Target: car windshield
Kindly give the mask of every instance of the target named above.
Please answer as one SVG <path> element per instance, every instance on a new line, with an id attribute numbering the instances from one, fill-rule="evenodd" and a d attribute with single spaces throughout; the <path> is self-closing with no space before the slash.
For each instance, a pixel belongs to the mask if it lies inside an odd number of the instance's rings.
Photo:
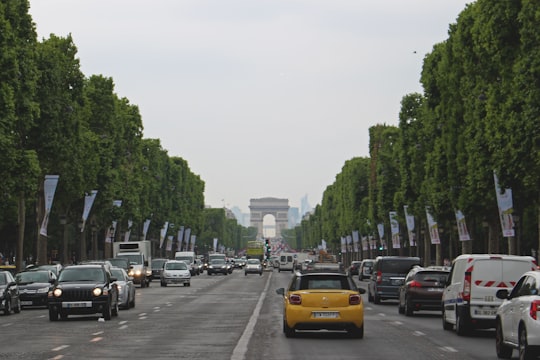
<path id="1" fill-rule="evenodd" d="M 125 259 L 112 258 L 107 260 L 114 266 L 119 267 L 123 267 L 125 268 L 129 266 L 129 260 Z"/>
<path id="2" fill-rule="evenodd" d="M 157 270 L 161 269 L 166 261 L 167 260 L 153 260 L 152 263 L 152 268 L 153 270 Z"/>
<path id="3" fill-rule="evenodd" d="M 221 259 L 213 259 L 212 261 L 211 259 L 211 264 L 214 265 L 220 265 L 225 264 L 225 260 Z"/>
<path id="4" fill-rule="evenodd" d="M 118 257 L 128 259 L 128 260 L 131 265 L 135 265 L 142 264 L 142 256 L 140 255 L 134 254 L 130 255 L 126 254 L 119 254 Z"/>
<path id="5" fill-rule="evenodd" d="M 82 281 L 89 281 L 104 282 L 105 280 L 104 271 L 98 268 L 65 268 L 60 274 L 58 280 L 59 282 Z"/>
<path id="6" fill-rule="evenodd" d="M 165 270 L 187 270 L 187 266 L 186 263 L 182 262 L 167 262 L 165 265 Z"/>
<path id="7" fill-rule="evenodd" d="M 260 261 L 257 259 L 249 259 L 247 262 L 247 264 L 256 265 L 260 264 Z"/>
<path id="8" fill-rule="evenodd" d="M 406 273 L 410 270 L 413 265 L 419 265 L 419 261 L 412 259 L 402 260 L 392 259 L 388 259 L 381 262 L 381 268 L 382 272 L 389 273 Z"/>
<path id="9" fill-rule="evenodd" d="M 117 281 L 125 281 L 125 277 L 124 272 L 120 269 L 111 269 L 111 272 L 112 276 L 117 278 Z"/>
<path id="10" fill-rule="evenodd" d="M 30 272 L 22 272 L 17 274 L 15 278 L 17 283 L 35 283 L 33 282 L 42 283 L 46 283 L 49 281 L 49 277 L 47 272 L 43 271 L 32 271 Z"/>
<path id="11" fill-rule="evenodd" d="M 352 290 L 349 282 L 347 277 L 341 276 L 324 275 L 322 276 L 305 276 L 301 277 L 300 282 L 300 286 L 298 290 L 323 289 L 331 289 Z M 296 290 L 295 288 L 290 290 Z"/>
<path id="12" fill-rule="evenodd" d="M 445 283 L 447 279 L 448 275 L 448 273 L 435 272 L 420 272 L 416 274 L 416 279 L 420 281 L 432 282 Z"/>

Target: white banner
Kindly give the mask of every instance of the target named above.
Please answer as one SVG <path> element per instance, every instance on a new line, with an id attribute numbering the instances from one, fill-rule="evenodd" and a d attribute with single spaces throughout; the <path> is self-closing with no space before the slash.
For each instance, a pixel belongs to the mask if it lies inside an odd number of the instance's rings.
<path id="1" fill-rule="evenodd" d="M 359 245 L 359 234 L 358 230 L 356 230 L 352 232 L 353 246 L 354 252 L 358 252 L 359 248 L 358 243 Z"/>
<path id="2" fill-rule="evenodd" d="M 213 241 L 213 251 L 215 252 L 217 251 L 218 239 L 219 238 L 214 238 Z"/>
<path id="3" fill-rule="evenodd" d="M 161 249 L 163 246 L 163 245 L 166 235 L 168 228 L 168 222 L 165 222 L 165 223 L 161 230 L 160 231 L 160 244 L 159 248 Z"/>
<path id="4" fill-rule="evenodd" d="M 184 226 L 180 226 L 180 228 L 177 235 L 177 251 L 181 251 L 182 249 L 182 241 L 184 234 Z"/>
<path id="5" fill-rule="evenodd" d="M 194 251 L 195 247 L 196 237 L 196 235 L 191 235 L 191 240 L 190 244 L 191 248 L 190 251 Z"/>
<path id="6" fill-rule="evenodd" d="M 147 235 L 151 221 L 150 219 L 146 219 L 143 225 L 143 240 L 146 240 Z"/>
<path id="7" fill-rule="evenodd" d="M 415 221 L 414 216 L 408 213 L 408 205 L 404 205 L 404 210 L 406 222 L 409 241 L 410 246 L 416 246 L 415 236 L 414 232 L 415 228 Z"/>
<path id="8" fill-rule="evenodd" d="M 188 227 L 186 230 L 185 228 L 184 239 L 184 251 L 188 251 L 189 247 L 189 242 L 191 231 L 190 227 L 189 229 Z"/>
<path id="9" fill-rule="evenodd" d="M 50 213 L 52 206 L 56 188 L 59 179 L 59 175 L 45 175 L 44 186 L 45 208 L 45 212 L 43 220 L 40 231 L 40 235 L 47 236 L 47 230 Z"/>
<path id="10" fill-rule="evenodd" d="M 393 211 L 392 210 L 389 214 L 390 223 L 392 240 L 392 246 L 394 249 L 398 249 L 402 246 L 400 246 L 399 231 L 399 223 L 397 219 L 397 212 Z"/>
<path id="11" fill-rule="evenodd" d="M 166 247 L 166 251 L 171 251 L 172 249 L 173 237 L 171 234 L 169 237 L 168 235 Z"/>
<path id="12" fill-rule="evenodd" d="M 326 250 L 327 248 L 327 244 L 325 240 L 323 238 L 321 241 L 321 248 L 322 250 Z"/>
<path id="13" fill-rule="evenodd" d="M 133 223 L 133 221 L 132 220 L 128 220 L 128 226 L 127 230 L 124 235 L 124 242 L 128 242 L 130 238 L 131 230 Z"/>
<path id="14" fill-rule="evenodd" d="M 499 212 L 499 216 L 503 233 L 503 237 L 511 237 L 515 236 L 514 228 L 513 215 L 512 217 L 513 209 L 512 191 L 509 187 L 502 192 L 498 183 L 498 179 L 494 171 L 494 178 L 497 201 Z"/>
<path id="15" fill-rule="evenodd" d="M 82 222 L 81 232 L 84 232 L 85 225 L 92 207 L 95 199 L 98 192 L 98 190 L 92 190 L 90 194 L 85 195 L 84 206 L 83 211 L 82 218 L 83 224 Z"/>
<path id="16" fill-rule="evenodd" d="M 431 214 L 431 212 L 430 207 L 426 206 L 426 213 L 429 230 L 430 237 L 431 241 L 431 244 L 440 244 L 440 241 L 437 222 L 435 222 Z"/>
<path id="17" fill-rule="evenodd" d="M 465 217 L 461 211 L 456 209 L 455 214 L 457 224 L 459 239 L 461 241 L 469 241 L 471 240 L 467 227 L 465 219 Z"/>
<path id="18" fill-rule="evenodd" d="M 361 241 L 362 243 L 362 249 L 365 251 L 369 250 L 368 249 L 368 242 L 367 237 L 363 236 Z"/>
<path id="19" fill-rule="evenodd" d="M 347 246 L 346 241 L 347 241 L 345 237 L 341 237 L 341 251 L 342 253 L 346 253 L 347 251 Z"/>

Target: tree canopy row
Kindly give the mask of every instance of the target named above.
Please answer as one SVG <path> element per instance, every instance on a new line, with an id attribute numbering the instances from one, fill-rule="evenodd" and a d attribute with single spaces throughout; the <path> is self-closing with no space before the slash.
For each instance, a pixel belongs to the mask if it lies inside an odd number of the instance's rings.
<path id="1" fill-rule="evenodd" d="M 427 263 L 434 262 L 441 264 L 442 258 L 469 252 L 508 253 L 536 255 L 539 247 L 540 157 L 540 17 L 537 1 L 500 1 L 479 0 L 468 5 L 459 15 L 456 22 L 450 25 L 447 39 L 435 45 L 430 53 L 425 56 L 421 76 L 423 94 L 411 93 L 402 98 L 398 126 L 378 125 L 370 129 L 370 158 L 355 158 L 347 161 L 334 183 L 325 190 L 322 202 L 309 219 L 304 220 L 298 229 L 303 245 L 316 246 L 323 238 L 337 249 L 341 237 L 358 229 L 362 235 L 378 238 L 377 224 L 384 223 L 387 235 L 390 231 L 389 211 L 397 211 L 401 234 L 401 249 L 374 250 L 362 253 L 364 257 L 383 253 L 421 255 Z M 494 181 L 494 172 L 498 176 L 500 188 L 512 190 L 515 237 L 502 237 Z M 430 208 L 439 228 L 441 245 L 430 244 L 426 221 L 426 205 Z M 459 242 L 455 213 L 458 209 L 464 214 L 472 240 Z M 416 246 L 410 246 L 405 224 L 404 205 L 416 220 Z"/>

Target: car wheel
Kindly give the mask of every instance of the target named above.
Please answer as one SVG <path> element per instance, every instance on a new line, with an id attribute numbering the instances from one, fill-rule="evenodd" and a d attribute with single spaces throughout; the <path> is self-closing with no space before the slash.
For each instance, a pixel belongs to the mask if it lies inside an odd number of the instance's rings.
<path id="1" fill-rule="evenodd" d="M 405 301 L 405 309 L 404 311 L 406 316 L 413 316 L 414 310 L 412 303 L 410 300 L 411 299 L 406 298 Z"/>
<path id="2" fill-rule="evenodd" d="M 353 329 L 349 330 L 349 334 L 352 335 L 350 336 L 355 338 L 362 339 L 364 336 L 364 326 L 363 323 L 361 327 L 354 327 Z"/>
<path id="3" fill-rule="evenodd" d="M 533 350 L 529 345 L 528 347 L 527 338 L 527 332 L 525 328 L 521 327 L 519 331 L 519 358 L 520 360 L 524 360 L 535 359 L 537 354 L 537 352 Z"/>
<path id="4" fill-rule="evenodd" d="M 287 338 L 291 338 L 295 336 L 295 331 L 293 328 L 289 327 L 285 319 L 283 319 L 283 331 L 285 335 Z"/>
<path id="5" fill-rule="evenodd" d="M 457 312 L 456 310 L 456 331 L 457 335 L 462 336 L 463 336 L 467 335 L 470 331 L 470 326 L 468 323 L 467 319 L 466 314 L 463 314 L 464 311 L 460 311 L 459 308 Z"/>
<path id="6" fill-rule="evenodd" d="M 381 302 L 381 300 L 379 296 L 375 293 L 373 296 L 373 302 L 376 304 L 380 304 Z"/>
<path id="7" fill-rule="evenodd" d="M 129 303 L 129 307 L 131 308 L 135 307 L 135 294 L 134 294 Z"/>
<path id="8" fill-rule="evenodd" d="M 259 274 L 261 277 L 263 273 L 261 272 Z"/>
<path id="9" fill-rule="evenodd" d="M 161 285 L 162 287 L 166 287 L 167 285 L 167 283 L 166 282 L 162 282 Z"/>
<path id="10" fill-rule="evenodd" d="M 211 276 L 212 274 L 213 273 L 207 272 L 208 276 Z"/>
<path id="11" fill-rule="evenodd" d="M 12 308 L 11 307 L 11 303 L 10 299 L 6 299 L 5 302 L 4 311 L 4 315 L 10 315 L 11 313 Z"/>
<path id="12" fill-rule="evenodd" d="M 52 321 L 57 321 L 58 319 L 58 312 L 52 308 L 50 308 L 49 311 L 49 320 Z"/>
<path id="13" fill-rule="evenodd" d="M 141 279 L 140 286 L 141 288 L 145 288 L 146 284 L 146 283 L 145 279 Z"/>
<path id="14" fill-rule="evenodd" d="M 513 349 L 510 347 L 504 344 L 504 339 L 502 327 L 500 320 L 496 322 L 496 332 L 495 336 L 496 340 L 496 350 L 497 356 L 498 358 L 507 359 L 511 359 Z"/>
<path id="15" fill-rule="evenodd" d="M 405 313 L 405 309 L 403 305 L 402 307 L 401 301 L 399 301 L 398 306 L 398 312 L 399 314 L 403 314 Z"/>
<path id="16" fill-rule="evenodd" d="M 105 305 L 102 312 L 103 318 L 106 320 L 111 320 L 112 317 L 111 304 L 109 303 Z"/>
<path id="17" fill-rule="evenodd" d="M 247 276 L 247 272 L 245 272 L 245 276 Z"/>
<path id="18" fill-rule="evenodd" d="M 64 312 L 60 312 L 59 315 L 61 320 L 65 321 L 66 319 L 67 321 L 68 315 L 68 314 Z"/>
<path id="19" fill-rule="evenodd" d="M 186 283 L 183 284 L 184 288 L 185 287 L 189 285 Z"/>
<path id="20" fill-rule="evenodd" d="M 452 330 L 453 326 L 452 324 L 446 321 L 445 310 L 444 312 L 444 307 L 443 305 L 442 315 L 442 319 L 443 329 L 446 330 Z"/>
<path id="21" fill-rule="evenodd" d="M 373 301 L 373 297 L 370 290 L 368 288 L 368 302 L 372 303 Z"/>

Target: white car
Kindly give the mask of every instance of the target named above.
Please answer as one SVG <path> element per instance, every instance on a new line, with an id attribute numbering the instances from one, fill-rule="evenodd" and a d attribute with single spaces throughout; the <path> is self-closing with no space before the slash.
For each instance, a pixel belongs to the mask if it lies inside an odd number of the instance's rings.
<path id="1" fill-rule="evenodd" d="M 260 275 L 264 274 L 263 273 L 263 269 L 261 263 L 259 259 L 248 259 L 245 267 L 244 269 L 246 277 L 248 273 L 257 273 Z"/>
<path id="2" fill-rule="evenodd" d="M 190 286 L 191 277 L 191 273 L 188 265 L 185 261 L 181 260 L 168 260 L 163 266 L 163 270 L 161 274 L 160 284 L 163 288 L 169 284 L 182 284 L 185 286 Z"/>
<path id="3" fill-rule="evenodd" d="M 111 275 L 117 279 L 115 282 L 117 285 L 119 297 L 118 300 L 120 308 L 127 309 L 131 308 L 135 306 L 135 286 L 133 282 L 133 278 L 129 277 L 126 271 L 122 268 L 116 267 L 111 267 Z"/>
<path id="4" fill-rule="evenodd" d="M 504 300 L 496 312 L 496 353 L 499 358 L 510 359 L 514 348 L 519 350 L 519 359 L 535 359 L 540 352 L 540 271 L 529 271 L 522 275 L 512 290 L 502 289 L 497 291 L 496 297 Z"/>

